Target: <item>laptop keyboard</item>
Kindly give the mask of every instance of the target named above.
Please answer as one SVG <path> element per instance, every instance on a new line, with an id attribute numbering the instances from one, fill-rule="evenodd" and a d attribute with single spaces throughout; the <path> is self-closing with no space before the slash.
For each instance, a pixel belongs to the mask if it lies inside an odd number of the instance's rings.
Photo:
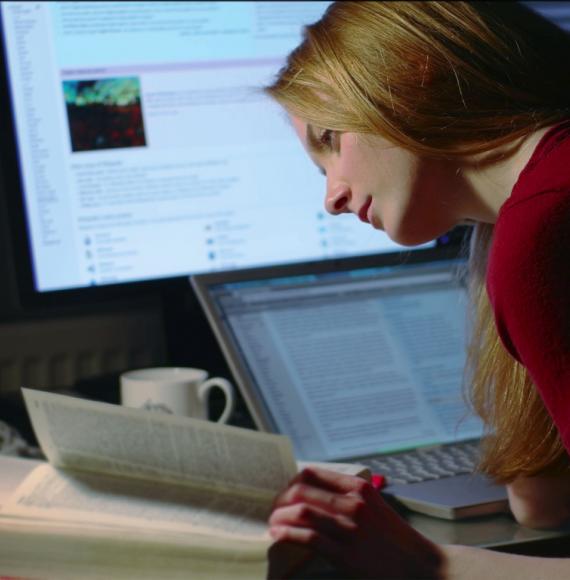
<path id="1" fill-rule="evenodd" d="M 388 484 L 415 483 L 473 472 L 479 457 L 479 448 L 477 443 L 469 442 L 442 447 L 421 449 L 393 455 L 386 455 L 363 459 L 358 462 L 367 466 L 375 473 L 381 474 L 386 477 Z"/>

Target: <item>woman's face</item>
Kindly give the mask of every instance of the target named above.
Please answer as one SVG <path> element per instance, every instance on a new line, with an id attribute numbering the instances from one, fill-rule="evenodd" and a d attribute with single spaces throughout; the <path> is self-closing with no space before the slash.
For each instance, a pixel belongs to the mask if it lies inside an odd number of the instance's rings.
<path id="1" fill-rule="evenodd" d="M 457 165 L 450 162 L 427 159 L 409 152 L 381 137 L 346 132 L 340 133 L 315 128 L 292 115 L 293 126 L 309 156 L 326 177 L 325 207 L 331 214 L 353 213 L 376 229 L 385 230 L 390 238 L 399 244 L 412 245 L 427 242 L 445 233 L 467 217 L 466 208 L 462 207 L 462 183 L 458 176 Z"/>

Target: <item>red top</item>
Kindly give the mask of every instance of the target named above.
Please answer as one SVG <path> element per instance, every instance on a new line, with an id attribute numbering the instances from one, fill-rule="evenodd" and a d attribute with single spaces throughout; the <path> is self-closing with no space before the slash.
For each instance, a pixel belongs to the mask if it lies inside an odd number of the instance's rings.
<path id="1" fill-rule="evenodd" d="M 570 452 L 570 120 L 550 129 L 540 141 L 527 165 L 521 173 L 508 200 L 501 208 L 496 222 L 487 275 L 487 288 L 494 311 L 499 336 L 512 356 L 526 367 L 558 429 L 566 449 Z"/>

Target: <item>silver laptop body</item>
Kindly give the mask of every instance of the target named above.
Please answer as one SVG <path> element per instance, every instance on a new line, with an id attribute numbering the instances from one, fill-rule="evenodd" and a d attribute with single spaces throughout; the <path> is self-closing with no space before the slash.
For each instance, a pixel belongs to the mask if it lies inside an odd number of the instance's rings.
<path id="1" fill-rule="evenodd" d="M 413 510 L 449 519 L 500 512 L 508 509 L 506 490 L 472 471 L 483 424 L 468 412 L 462 392 L 467 332 L 466 291 L 460 275 L 465 261 L 426 250 L 411 253 L 404 262 L 401 255 L 366 256 L 339 260 L 195 275 L 191 281 L 258 429 L 289 435 L 299 460 L 357 462 L 387 476 L 388 485 L 382 492 Z"/>

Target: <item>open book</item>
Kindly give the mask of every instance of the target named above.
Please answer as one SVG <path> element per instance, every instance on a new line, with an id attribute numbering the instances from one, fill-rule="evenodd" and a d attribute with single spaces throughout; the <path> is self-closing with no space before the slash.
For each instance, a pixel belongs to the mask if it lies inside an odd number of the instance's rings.
<path id="1" fill-rule="evenodd" d="M 273 499 L 298 470 L 289 440 L 285 437 L 187 418 L 150 412 L 27 389 L 22 390 L 39 444 L 49 461 L 34 469 L 0 509 L 0 575 L 69 578 L 125 577 L 264 578 L 266 569 L 266 552 L 271 542 L 266 524 Z M 358 466 L 336 464 L 337 470 L 358 474 Z"/>

